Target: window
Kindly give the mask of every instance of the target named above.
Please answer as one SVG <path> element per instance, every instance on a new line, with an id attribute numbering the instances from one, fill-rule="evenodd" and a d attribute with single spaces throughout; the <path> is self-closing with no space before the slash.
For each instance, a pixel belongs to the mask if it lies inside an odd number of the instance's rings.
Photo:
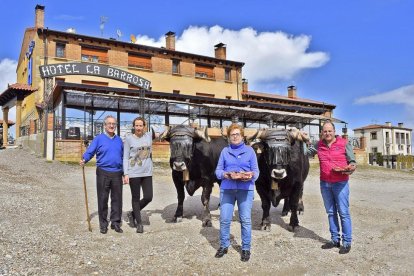
<path id="1" fill-rule="evenodd" d="M 395 140 L 396 144 L 401 144 L 400 135 L 401 134 L 397 132 L 396 134 L 395 132 L 396 140 L 396 142 Z"/>
<path id="2" fill-rule="evenodd" d="M 108 59 L 107 50 L 95 49 L 90 48 L 82 47 L 81 52 L 81 60 L 85 62 L 107 63 L 108 63 Z"/>
<path id="3" fill-rule="evenodd" d="M 151 70 L 152 68 L 151 56 L 147 56 L 136 54 L 129 53 L 128 56 L 128 66 L 143 69 Z"/>
<path id="4" fill-rule="evenodd" d="M 180 90 L 173 90 L 173 94 L 180 94 Z"/>
<path id="5" fill-rule="evenodd" d="M 202 93 L 196 92 L 196 96 L 206 97 L 213 98 L 216 96 L 214 94 L 206 93 Z"/>
<path id="6" fill-rule="evenodd" d="M 385 136 L 386 136 L 385 140 L 387 141 L 385 141 L 388 145 L 390 143 L 389 132 L 385 132 Z"/>
<path id="7" fill-rule="evenodd" d="M 214 68 L 213 66 L 209 66 L 196 64 L 195 67 L 195 77 L 204 78 L 214 79 L 215 78 L 214 71 L 213 73 Z"/>
<path id="8" fill-rule="evenodd" d="M 376 147 L 372 147 L 371 149 L 372 153 L 377 153 L 378 152 L 378 148 Z"/>
<path id="9" fill-rule="evenodd" d="M 370 135 L 371 140 L 377 140 L 377 132 L 371 132 Z"/>
<path id="10" fill-rule="evenodd" d="M 229 68 L 225 68 L 225 81 L 231 81 L 231 69 Z"/>
<path id="11" fill-rule="evenodd" d="M 62 43 L 56 43 L 56 52 L 55 56 L 57 57 L 64 58 L 66 57 L 65 48 L 66 44 Z"/>
<path id="12" fill-rule="evenodd" d="M 180 61 L 178 60 L 172 60 L 172 74 L 180 74 Z"/>

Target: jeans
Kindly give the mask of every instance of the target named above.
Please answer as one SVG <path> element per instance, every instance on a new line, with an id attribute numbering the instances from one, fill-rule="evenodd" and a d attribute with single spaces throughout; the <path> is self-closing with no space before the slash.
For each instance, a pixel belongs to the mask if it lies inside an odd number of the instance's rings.
<path id="1" fill-rule="evenodd" d="M 220 191 L 220 247 L 227 248 L 230 246 L 230 225 L 232 220 L 235 203 L 237 201 L 239 216 L 241 227 L 242 250 L 250 250 L 251 246 L 251 234 L 252 230 L 251 221 L 251 212 L 253 203 L 254 195 L 254 190 L 223 189 L 222 189 Z"/>
<path id="2" fill-rule="evenodd" d="M 326 212 L 328 214 L 329 228 L 331 235 L 331 239 L 334 243 L 340 241 L 340 229 L 338 219 L 338 213 L 340 218 L 342 231 L 342 236 L 343 246 L 351 245 L 352 239 L 352 225 L 350 213 L 349 208 L 349 185 L 348 181 L 337 182 L 333 183 L 326 182 L 321 180 L 320 185 L 321 192 Z"/>

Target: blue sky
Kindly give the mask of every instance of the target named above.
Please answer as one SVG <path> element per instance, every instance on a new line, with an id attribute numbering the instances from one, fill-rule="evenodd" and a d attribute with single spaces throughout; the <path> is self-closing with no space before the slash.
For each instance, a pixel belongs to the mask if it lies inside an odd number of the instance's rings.
<path id="1" fill-rule="evenodd" d="M 227 59 L 246 62 L 242 75 L 249 81 L 249 90 L 287 95 L 286 86 L 296 85 L 299 97 L 335 104 L 334 116 L 347 122 L 350 129 L 374 123 L 383 124 L 388 120 L 394 125 L 402 121 L 407 127 L 414 128 L 414 37 L 412 29 L 414 25 L 414 0 L 362 0 L 334 1 L 330 0 L 252 1 L 245 0 L 207 1 L 107 1 L 28 1 L 2 0 L 3 12 L 0 18 L 2 43 L 0 43 L 0 90 L 4 91 L 7 84 L 15 81 L 15 69 L 25 28 L 34 26 L 34 8 L 37 3 L 45 6 L 45 27 L 63 31 L 71 27 L 76 29 L 77 33 L 101 37 L 100 16 L 108 17 L 104 30 L 104 38 L 117 37 L 116 30 L 122 30 L 121 40 L 128 41 L 131 34 L 135 35 L 142 44 L 164 46 L 164 34 L 169 31 L 176 32 L 177 50 L 204 54 L 210 56 L 214 55 L 213 45 L 219 42 L 227 44 Z"/>

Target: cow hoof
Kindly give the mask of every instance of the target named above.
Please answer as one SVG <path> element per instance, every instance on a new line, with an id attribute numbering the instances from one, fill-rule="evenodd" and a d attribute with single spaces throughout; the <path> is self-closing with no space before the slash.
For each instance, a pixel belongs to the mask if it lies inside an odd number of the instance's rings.
<path id="1" fill-rule="evenodd" d="M 298 225 L 292 225 L 294 226 L 290 225 L 289 224 L 288 229 L 290 232 L 295 232 L 295 230 L 300 226 Z"/>
<path id="2" fill-rule="evenodd" d="M 212 227 L 212 224 L 211 220 L 206 220 L 202 222 L 202 226 L 205 227 Z"/>
<path id="3" fill-rule="evenodd" d="M 174 217 L 172 221 L 172 222 L 177 223 L 178 223 L 182 222 L 183 218 L 184 217 Z"/>
<path id="4" fill-rule="evenodd" d="M 269 225 L 262 225 L 261 228 L 262 231 L 265 231 L 270 232 L 271 228 L 271 226 Z"/>
<path id="5" fill-rule="evenodd" d="M 270 222 L 262 222 L 261 225 L 261 230 L 264 231 L 269 231 L 271 230 L 271 226 Z"/>

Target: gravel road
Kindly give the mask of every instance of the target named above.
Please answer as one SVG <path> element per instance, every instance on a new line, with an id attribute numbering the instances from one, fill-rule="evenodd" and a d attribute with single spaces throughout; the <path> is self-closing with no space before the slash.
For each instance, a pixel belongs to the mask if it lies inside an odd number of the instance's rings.
<path id="1" fill-rule="evenodd" d="M 154 199 L 143 213 L 145 234 L 137 234 L 125 221 L 123 225 L 124 233 L 119 234 L 111 230 L 105 236 L 99 233 L 97 210 L 94 167 L 86 167 L 89 202 L 93 232 L 87 230 L 82 179 L 82 172 L 79 166 L 46 161 L 20 149 L 0 150 L 0 275 L 139 275 L 143 274 L 158 275 L 354 275 L 414 275 L 414 173 L 360 166 L 351 178 L 351 213 L 353 221 L 354 240 L 351 252 L 346 255 L 339 255 L 337 249 L 321 250 L 321 245 L 329 239 L 328 224 L 320 194 L 317 168 L 313 165 L 305 186 L 304 195 L 305 213 L 299 217 L 301 226 L 293 233 L 287 230 L 288 218 L 280 217 L 281 207 L 271 209 L 272 227 L 270 232 L 260 232 L 261 206 L 259 196 L 255 196 L 253 211 L 252 257 L 248 263 L 240 262 L 240 226 L 235 215 L 232 227 L 232 246 L 225 257 L 218 259 L 213 257 L 219 245 L 218 236 L 219 227 L 218 188 L 214 189 L 211 202 L 213 227 L 202 229 L 201 220 L 202 209 L 199 190 L 193 197 L 186 196 L 184 207 L 184 220 L 180 223 L 169 223 L 176 209 L 176 194 L 169 168 L 163 165 L 156 165 L 154 179 Z M 129 186 L 124 186 L 124 218 L 131 207 Z"/>

